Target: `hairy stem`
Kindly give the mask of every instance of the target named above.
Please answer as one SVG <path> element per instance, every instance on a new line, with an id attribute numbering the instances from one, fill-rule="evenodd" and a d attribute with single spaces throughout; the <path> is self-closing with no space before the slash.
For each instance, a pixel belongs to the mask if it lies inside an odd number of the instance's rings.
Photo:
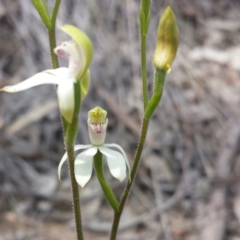
<path id="1" fill-rule="evenodd" d="M 72 190 L 73 204 L 73 208 L 75 219 L 75 223 L 77 235 L 77 239 L 79 240 L 83 240 L 83 234 L 81 218 L 80 200 L 79 195 L 79 190 L 78 185 L 75 179 L 74 167 L 75 157 L 74 150 L 75 140 L 77 135 L 78 129 L 78 114 L 80 111 L 81 103 L 80 98 L 81 100 L 81 96 L 80 83 L 78 82 L 74 84 L 75 94 L 75 109 L 72 121 L 72 123 L 68 124 L 65 143 L 66 141 L 66 150 L 68 155 L 69 167 L 70 175 Z"/>
<path id="2" fill-rule="evenodd" d="M 53 69 L 55 69 L 59 67 L 58 59 L 54 52 L 54 48 L 56 47 L 55 29 L 56 28 L 52 28 L 54 29 L 48 30 L 49 43 L 50 47 L 50 52 L 52 64 Z"/>
<path id="3" fill-rule="evenodd" d="M 122 212 L 128 196 L 135 177 L 140 160 L 146 137 L 148 128 L 149 120 L 147 119 L 143 119 L 142 125 L 142 129 L 140 138 L 135 156 L 134 161 L 134 162 L 131 173 L 131 181 L 128 181 L 128 183 L 123 193 L 120 203 L 119 208 L 119 212 L 115 212 L 114 217 L 111 234 L 110 240 L 115 240 L 117 235 L 118 228 Z"/>
<path id="4" fill-rule="evenodd" d="M 50 30 L 48 30 L 49 43 L 50 47 L 50 52 L 52 64 L 52 68 L 55 69 L 59 67 L 58 59 L 54 52 L 54 48 L 56 47 L 56 41 L 55 32 L 55 28 L 54 28 Z M 61 119 L 63 127 L 64 137 L 65 137 L 67 129 L 68 123 L 61 115 Z"/>
<path id="5" fill-rule="evenodd" d="M 148 103 L 148 88 L 147 75 L 146 56 L 146 43 L 148 30 L 150 18 L 150 16 L 151 0 L 142 0 L 140 6 L 139 18 L 140 22 L 140 28 L 141 48 L 141 71 L 142 81 L 143 95 L 144 111 L 146 110 Z"/>
<path id="6" fill-rule="evenodd" d="M 142 80 L 143 94 L 144 108 L 144 112 L 147 107 L 148 103 L 148 92 L 147 75 L 146 58 L 146 35 L 142 35 L 141 38 L 141 64 L 142 62 L 141 70 Z"/>
<path id="7" fill-rule="evenodd" d="M 147 77 L 146 54 L 146 44 L 148 29 L 150 18 L 150 14 L 151 0 L 141 0 L 139 19 L 140 17 L 140 26 L 141 48 L 141 67 L 142 85 L 143 93 L 144 113 L 148 106 L 148 86 Z M 131 172 L 131 181 L 129 180 L 126 186 L 121 199 L 119 207 L 119 212 L 115 211 L 110 240 L 115 240 L 117 235 L 118 228 L 122 212 L 133 183 L 136 175 L 137 170 L 140 160 L 145 141 L 147 133 L 149 121 L 149 118 L 143 118 L 142 123 L 142 128 L 140 137 L 135 156 L 133 166 Z"/>
<path id="8" fill-rule="evenodd" d="M 75 91 L 75 109 L 73 119 L 71 125 L 61 116 L 62 121 L 65 145 L 68 156 L 70 177 L 72 189 L 73 205 L 73 209 L 75 218 L 75 222 L 77 237 L 78 240 L 83 240 L 83 235 L 81 219 L 81 215 L 80 202 L 78 185 L 75 179 L 74 168 L 74 163 L 75 159 L 74 148 L 75 141 L 78 129 L 78 115 L 80 111 L 81 101 L 81 97 L 80 84 L 81 83 L 77 82 L 74 87 Z M 52 66 L 54 69 L 59 67 L 58 59 L 54 52 L 54 48 L 56 47 L 55 26 L 55 22 L 60 3 L 61 1 L 57 0 L 54 9 L 52 20 L 54 22 L 54 26 L 48 32 L 50 49 L 50 53 L 52 62 Z"/>

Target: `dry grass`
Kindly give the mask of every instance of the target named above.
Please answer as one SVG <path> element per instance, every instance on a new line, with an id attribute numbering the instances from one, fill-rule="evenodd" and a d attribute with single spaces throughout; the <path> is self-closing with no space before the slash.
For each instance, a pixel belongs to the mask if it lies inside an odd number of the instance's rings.
<path id="1" fill-rule="evenodd" d="M 155 45 L 155 37 L 158 20 L 165 6 L 171 5 L 178 19 L 180 34 L 180 44 L 177 58 L 167 80 L 162 101 L 150 125 L 147 144 L 142 157 L 142 161 L 137 178 L 123 215 L 118 239 L 213 240 L 239 240 L 240 206 L 239 170 L 240 116 L 240 83 L 239 79 L 240 65 L 240 22 L 240 5 L 237 0 L 198 1 L 190 0 L 172 1 L 153 1 L 152 12 L 148 41 L 148 72 L 150 93 L 152 88 L 153 67 L 151 61 Z M 56 98 L 54 86 L 42 86 L 25 92 L 13 94 L 0 94 L 0 203 L 1 219 L 0 240 L 25 239 L 74 239 L 74 232 L 71 211 L 70 187 L 66 165 L 63 174 L 64 183 L 58 184 L 56 167 L 63 151 L 61 127 L 57 107 L 47 107 Z M 94 49 L 94 57 L 91 67 L 91 89 L 83 104 L 79 125 L 80 129 L 78 143 L 89 143 L 86 125 L 87 111 L 97 104 L 108 110 L 109 126 L 107 142 L 116 142 L 125 149 L 130 160 L 133 160 L 142 109 L 140 66 L 138 9 L 139 1 L 94 0 L 82 1 L 69 0 L 62 3 L 57 24 L 72 23 L 86 31 L 93 41 Z M 0 4 L 0 86 L 18 82 L 36 72 L 50 67 L 46 32 L 36 12 L 27 0 L 5 1 Z M 86 239 L 108 239 L 112 213 L 104 198 L 95 176 L 81 192 Z M 125 185 L 113 181 L 114 190 L 119 197 Z M 66 37 L 58 30 L 58 44 Z M 14 134 L 8 130 L 17 125 L 14 129 Z"/>

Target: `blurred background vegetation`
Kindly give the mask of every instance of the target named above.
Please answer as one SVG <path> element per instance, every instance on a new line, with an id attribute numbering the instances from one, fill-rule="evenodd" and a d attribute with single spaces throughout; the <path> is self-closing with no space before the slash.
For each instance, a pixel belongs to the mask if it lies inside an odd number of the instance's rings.
<path id="1" fill-rule="evenodd" d="M 159 18 L 166 6 L 170 5 L 177 17 L 180 35 L 180 44 L 177 56 L 166 82 L 162 101 L 151 122 L 145 148 L 137 177 L 123 214 L 119 234 L 119 240 L 199 240 L 240 240 L 240 60 L 240 2 L 236 0 L 153 0 L 147 48 L 149 90 L 152 91 L 153 75 L 152 59 L 156 41 L 156 32 Z M 23 92 L 12 94 L 0 93 L 0 240 L 58 240 L 75 239 L 70 189 L 67 164 L 63 166 L 62 183 L 57 182 L 57 166 L 64 150 L 61 125 L 54 86 L 44 85 Z M 143 112 L 140 68 L 139 9 L 139 0 L 68 0 L 61 3 L 57 24 L 70 23 L 84 30 L 92 40 L 94 47 L 94 57 L 91 66 L 91 90 L 83 102 L 79 125 L 78 144 L 88 144 L 87 119 L 87 111 L 97 105 L 102 107 L 108 111 L 109 126 L 106 142 L 115 142 L 123 147 L 132 163 L 140 128 L 140 120 Z M 47 33 L 36 11 L 29 0 L 0 0 L 0 87 L 17 83 L 37 72 L 51 67 Z M 108 239 L 113 214 L 104 197 L 94 172 L 93 177 L 81 192 L 82 213 L 86 239 Z M 113 180 L 106 170 L 107 177 L 119 198 L 125 185 Z M 66 36 L 57 29 L 57 43 L 66 40 Z M 62 66 L 66 65 L 67 61 L 61 61 Z M 47 3 L 52 7 L 54 0 Z"/>

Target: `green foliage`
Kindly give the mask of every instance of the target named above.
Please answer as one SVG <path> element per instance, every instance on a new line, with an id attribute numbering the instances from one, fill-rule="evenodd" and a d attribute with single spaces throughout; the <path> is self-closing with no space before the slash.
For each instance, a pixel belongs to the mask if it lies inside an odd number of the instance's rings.
<path id="1" fill-rule="evenodd" d="M 52 28 L 52 22 L 50 14 L 45 0 L 32 0 L 32 2 L 39 14 L 43 22 L 48 30 Z"/>

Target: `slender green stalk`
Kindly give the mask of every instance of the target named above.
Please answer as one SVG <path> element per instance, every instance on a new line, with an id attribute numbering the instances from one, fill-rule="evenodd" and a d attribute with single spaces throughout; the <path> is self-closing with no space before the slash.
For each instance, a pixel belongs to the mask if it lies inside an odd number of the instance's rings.
<path id="1" fill-rule="evenodd" d="M 48 30 L 49 44 L 50 48 L 50 52 L 52 64 L 53 69 L 55 69 L 59 67 L 58 59 L 55 53 L 54 54 L 54 49 L 56 46 L 55 28 L 55 27 L 50 30 Z M 64 136 L 66 135 L 67 127 L 68 127 L 68 123 L 62 116 L 61 119 L 63 127 Z"/>
<path id="2" fill-rule="evenodd" d="M 98 149 L 98 151 L 94 157 L 94 164 L 98 179 L 104 193 L 104 194 L 108 201 L 111 206 L 115 212 L 118 212 L 119 210 L 119 204 L 112 189 L 108 183 L 107 182 L 105 178 L 103 170 L 102 158 L 102 154 Z"/>
<path id="3" fill-rule="evenodd" d="M 162 95 L 166 76 L 166 70 L 158 69 L 156 69 L 155 75 L 154 90 L 153 94 L 146 108 L 143 120 L 142 125 L 141 133 L 139 142 L 134 160 L 134 162 L 131 173 L 131 180 L 133 181 L 128 181 L 128 183 L 123 193 L 120 203 L 119 208 L 119 212 L 115 212 L 111 235 L 111 240 L 115 240 L 117 235 L 117 232 L 121 215 L 126 201 L 128 196 L 135 177 L 140 160 L 147 133 L 149 121 L 156 108 L 159 104 L 161 100 Z"/>
<path id="4" fill-rule="evenodd" d="M 130 190 L 135 178 L 137 170 L 140 160 L 146 137 L 148 128 L 149 120 L 150 119 L 143 119 L 142 126 L 141 134 L 136 153 L 134 160 L 134 162 L 131 173 L 131 181 L 128 181 L 128 183 L 123 193 L 119 207 L 119 212 L 115 212 L 114 217 L 111 234 L 110 240 L 115 240 L 117 235 L 118 228 L 121 215 L 126 201 L 129 194 Z"/>
<path id="5" fill-rule="evenodd" d="M 42 21 L 46 27 L 47 29 L 51 29 L 53 26 L 51 21 L 51 17 L 45 0 L 32 0 L 32 2 L 34 6 L 38 12 L 40 17 L 41 17 Z"/>
<path id="6" fill-rule="evenodd" d="M 55 29 L 55 28 L 52 29 L 48 31 L 49 42 L 50 48 L 50 52 L 52 64 L 53 69 L 55 69 L 59 67 L 58 59 L 54 52 L 54 48 L 56 47 Z"/>
<path id="7" fill-rule="evenodd" d="M 72 189 L 73 207 L 74 214 L 75 218 L 75 223 L 77 235 L 77 239 L 79 240 L 83 240 L 83 235 L 81 217 L 81 212 L 80 205 L 79 192 L 78 185 L 75 179 L 74 168 L 74 159 L 75 161 L 74 147 L 73 145 L 69 143 L 69 145 L 66 144 L 66 148 L 68 156 L 69 166 L 70 176 Z"/>
<path id="8" fill-rule="evenodd" d="M 63 126 L 64 134 L 66 149 L 68 156 L 70 176 L 72 188 L 73 204 L 75 219 L 76 229 L 78 240 L 82 240 L 83 236 L 81 218 L 80 202 L 78 185 L 75 179 L 74 168 L 74 164 L 75 158 L 74 149 L 75 139 L 77 134 L 78 128 L 78 114 L 80 110 L 81 101 L 80 103 L 81 97 L 80 84 L 81 83 L 77 82 L 74 87 L 75 91 L 75 105 L 76 103 L 73 119 L 71 124 L 68 124 L 66 120 L 62 117 L 62 122 Z M 57 68 L 58 66 L 58 60 L 53 50 L 56 46 L 55 35 L 55 30 L 50 30 L 49 32 L 48 30 L 49 36 L 50 50 L 52 61 L 53 68 Z"/>
<path id="9" fill-rule="evenodd" d="M 75 179 L 74 167 L 75 157 L 74 150 L 75 140 L 77 135 L 78 129 L 78 115 L 80 111 L 81 103 L 81 96 L 80 83 L 78 82 L 74 84 L 75 96 L 75 109 L 72 121 L 72 123 L 68 125 L 65 143 L 66 141 L 66 150 L 68 155 L 69 167 L 71 183 L 72 187 L 73 207 L 75 218 L 75 223 L 77 235 L 77 239 L 79 240 L 83 240 L 83 234 L 81 218 L 80 200 L 79 195 L 79 190 L 78 185 Z"/>
<path id="10" fill-rule="evenodd" d="M 148 103 L 148 89 L 147 76 L 146 59 L 146 37 L 144 34 L 141 38 L 141 60 L 142 64 L 141 73 L 142 78 L 143 92 L 144 109 L 144 112 L 147 107 Z"/>
<path id="11" fill-rule="evenodd" d="M 168 72 L 164 69 L 162 69 L 156 68 L 155 74 L 154 87 L 154 92 L 152 93 L 157 94 L 161 93 L 162 94 L 164 87 L 165 80 L 167 73 Z"/>
<path id="12" fill-rule="evenodd" d="M 156 68 L 155 75 L 154 85 L 154 89 L 153 94 L 150 99 L 147 107 L 145 110 L 144 117 L 149 120 L 156 109 L 160 102 L 162 95 L 164 87 L 165 80 L 167 72 L 165 69 L 162 69 Z"/>
<path id="13" fill-rule="evenodd" d="M 74 87 L 75 93 L 75 109 L 72 122 L 70 125 L 63 117 L 61 117 L 62 121 L 64 135 L 64 139 L 67 153 L 68 154 L 69 168 L 71 183 L 72 187 L 73 207 L 74 214 L 75 218 L 75 223 L 77 235 L 77 240 L 83 240 L 83 235 L 81 219 L 81 215 L 80 202 L 78 185 L 75 179 L 74 168 L 74 164 L 75 158 L 74 149 L 75 141 L 78 130 L 78 115 L 80 111 L 81 103 L 81 95 L 80 84 L 81 83 L 77 82 Z M 54 52 L 54 48 L 56 47 L 55 24 L 56 19 L 61 0 L 56 0 L 52 16 L 52 28 L 48 30 L 49 41 L 50 49 L 50 53 L 52 62 L 52 66 L 54 69 L 59 67 L 58 59 Z"/>
<path id="14" fill-rule="evenodd" d="M 55 28 L 56 19 L 58 12 L 61 1 L 62 0 L 56 0 L 53 11 L 51 19 L 52 23 L 52 28 L 48 30 L 49 43 L 50 47 L 50 52 L 52 64 L 53 69 L 58 68 L 59 66 L 58 59 L 55 53 L 54 54 L 54 49 L 56 46 Z M 61 115 L 61 119 L 63 127 L 64 137 L 65 137 L 68 125 L 68 123 Z"/>
<path id="15" fill-rule="evenodd" d="M 140 23 L 140 27 L 141 47 L 141 71 L 142 81 L 143 93 L 144 111 L 146 110 L 148 103 L 148 89 L 147 76 L 146 57 L 146 41 L 147 37 L 148 29 L 150 18 L 150 14 L 151 0 L 142 0 L 141 2 L 139 15 Z"/>
<path id="16" fill-rule="evenodd" d="M 142 0 L 141 2 L 139 15 L 140 21 L 140 26 L 141 48 L 141 65 L 142 85 L 143 91 L 144 113 L 148 106 L 148 88 L 147 77 L 146 54 L 146 44 L 148 29 L 150 18 L 150 14 L 151 0 Z M 128 181 L 127 185 L 123 193 L 120 203 L 119 208 L 119 212 L 115 212 L 114 217 L 110 239 L 115 240 L 117 235 L 118 228 L 121 215 L 126 201 L 135 178 L 137 170 L 140 160 L 147 133 L 149 121 L 149 118 L 143 118 L 142 124 L 142 128 L 140 137 L 135 157 L 134 162 L 131 173 L 131 181 Z"/>
<path id="17" fill-rule="evenodd" d="M 53 25 L 55 26 L 57 16 L 58 12 L 61 2 L 61 0 L 56 0 L 55 3 L 52 14 L 51 20 Z"/>

